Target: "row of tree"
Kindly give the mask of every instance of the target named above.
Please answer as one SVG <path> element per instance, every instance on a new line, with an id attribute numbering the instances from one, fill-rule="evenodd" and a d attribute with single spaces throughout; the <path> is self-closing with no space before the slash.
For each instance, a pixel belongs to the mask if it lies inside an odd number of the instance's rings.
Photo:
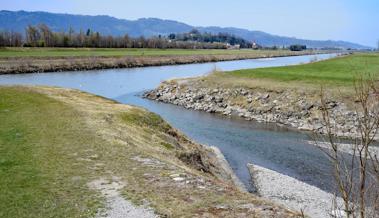
<path id="1" fill-rule="evenodd" d="M 4 31 L 0 31 L 0 46 L 15 47 L 17 47 L 22 46 L 24 41 L 23 38 L 22 34 L 15 32 Z"/>
<path id="2" fill-rule="evenodd" d="M 22 46 L 27 47 L 84 47 L 107 48 L 160 48 L 164 49 L 169 48 L 192 49 L 226 49 L 227 45 L 224 43 L 216 41 L 182 40 L 172 40 L 168 37 L 164 37 L 160 36 L 148 38 L 141 37 L 135 38 L 129 37 L 128 35 L 120 36 L 110 36 L 112 35 L 102 36 L 99 32 L 95 32 L 89 29 L 86 31 L 81 31 L 76 34 L 72 28 L 67 32 L 54 32 L 47 26 L 43 24 L 36 26 L 29 25 L 26 29 L 24 35 L 20 33 L 8 31 L 0 31 L 0 46 L 18 47 Z"/>
<path id="3" fill-rule="evenodd" d="M 242 48 L 252 48 L 252 43 L 242 38 L 233 35 L 228 33 L 220 33 L 216 34 L 206 33 L 202 33 L 195 29 L 187 33 L 180 33 L 176 34 L 172 33 L 167 37 L 171 40 L 180 41 L 193 41 L 205 43 L 219 43 L 228 44 L 233 46 L 235 45 L 239 45 L 241 49 Z"/>
<path id="4" fill-rule="evenodd" d="M 149 38 L 142 37 L 134 38 L 127 35 L 121 36 L 103 35 L 90 29 L 77 33 L 71 28 L 66 32 L 53 32 L 47 25 L 41 24 L 36 26 L 29 25 L 26 29 L 24 34 L 18 32 L 8 31 L 0 31 L 0 47 L 82 47 L 105 48 L 153 48 L 168 49 L 172 48 L 185 49 L 216 49 L 239 48 L 268 49 L 289 49 L 288 48 L 280 48 L 276 46 L 270 47 L 263 47 L 254 43 L 254 44 L 242 38 L 226 33 L 210 34 L 212 33 L 202 33 L 195 29 L 187 33 L 170 34 L 167 36 L 157 36 Z M 296 51 L 300 51 L 308 48 L 304 45 L 290 45 L 289 50 Z"/>

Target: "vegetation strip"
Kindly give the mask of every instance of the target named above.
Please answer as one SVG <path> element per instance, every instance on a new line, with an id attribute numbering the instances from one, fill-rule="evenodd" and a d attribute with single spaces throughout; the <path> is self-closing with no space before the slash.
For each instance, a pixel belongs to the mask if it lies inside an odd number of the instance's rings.
<path id="1" fill-rule="evenodd" d="M 278 50 L 270 50 L 266 51 L 254 50 L 175 50 L 139 49 L 50 49 L 38 48 L 22 49 L 10 48 L 0 50 L 0 74 L 11 74 L 41 72 L 70 71 L 118 68 L 124 68 L 168 65 L 198 63 L 249 59 L 273 57 L 294 56 L 319 53 L 315 51 L 305 51 L 297 52 Z"/>
<path id="2" fill-rule="evenodd" d="M 362 76 L 365 77 L 370 76 L 376 79 L 379 75 L 379 53 L 357 53 L 353 55 L 340 57 L 308 64 L 289 66 L 242 70 L 239 70 L 231 72 L 220 73 L 219 76 L 227 76 L 231 78 L 241 78 L 250 80 L 261 79 L 265 79 L 280 82 L 293 82 L 294 85 L 302 83 L 311 86 L 329 85 L 332 86 L 350 86 L 354 85 L 354 81 L 358 79 Z"/>

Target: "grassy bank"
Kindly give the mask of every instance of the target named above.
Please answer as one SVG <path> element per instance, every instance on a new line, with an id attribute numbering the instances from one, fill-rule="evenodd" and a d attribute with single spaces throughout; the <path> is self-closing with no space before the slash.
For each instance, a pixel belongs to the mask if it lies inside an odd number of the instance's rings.
<path id="1" fill-rule="evenodd" d="M 105 211 L 113 207 L 107 203 L 107 196 L 101 186 L 116 184 L 124 184 L 116 187 L 122 198 L 137 204 L 149 204 L 157 214 L 173 217 L 225 216 L 234 217 L 240 215 L 246 217 L 261 216 L 289 217 L 295 214 L 238 190 L 226 179 L 221 180 L 222 169 L 217 167 L 217 160 L 212 160 L 212 152 L 201 146 L 193 143 L 172 128 L 158 116 L 141 109 L 121 104 L 99 97 L 77 91 L 56 88 L 0 87 L 0 217 L 93 217 L 101 207 Z M 99 189 L 93 188 L 94 184 L 98 184 Z"/>
<path id="2" fill-rule="evenodd" d="M 311 51 L 296 52 L 277 50 L 268 51 L 254 50 L 189 50 L 169 49 L 165 50 L 161 49 L 98 49 L 76 48 L 5 48 L 0 50 L 0 74 L 24 73 L 39 72 L 66 71 L 86 70 L 116 68 L 122 68 L 184 64 L 234 60 L 249 59 L 255 58 L 300 55 L 315 53 Z"/>
<path id="3" fill-rule="evenodd" d="M 308 87 L 320 87 L 321 83 L 323 85 L 339 87 L 351 87 L 356 79 L 362 75 L 366 76 L 370 75 L 376 79 L 379 75 L 379 54 L 375 53 L 360 53 L 356 54 L 345 56 L 323 61 L 300 65 L 292 66 L 266 68 L 254 69 L 240 70 L 229 72 L 221 72 L 206 78 L 210 82 L 215 83 L 220 82 L 226 85 L 234 86 L 236 85 L 249 86 L 253 87 L 258 85 L 259 83 L 266 84 L 271 83 L 270 87 L 274 86 L 273 84 L 281 85 L 286 84 L 293 87 L 305 85 Z"/>
<path id="4" fill-rule="evenodd" d="M 97 146 L 102 142 L 94 139 L 88 130 L 81 131 L 85 124 L 79 119 L 80 114 L 67 105 L 31 90 L 19 88 L 0 88 L 0 117 L 1 121 L 0 130 L 0 187 L 0 217 L 76 217 L 80 214 L 88 217 L 96 212 L 92 209 L 100 206 L 100 199 L 93 191 L 83 188 L 92 173 L 86 168 L 86 164 L 76 160 L 75 153 L 83 155 L 85 149 L 89 149 L 93 146 Z M 74 175 L 84 179 L 73 180 Z"/>

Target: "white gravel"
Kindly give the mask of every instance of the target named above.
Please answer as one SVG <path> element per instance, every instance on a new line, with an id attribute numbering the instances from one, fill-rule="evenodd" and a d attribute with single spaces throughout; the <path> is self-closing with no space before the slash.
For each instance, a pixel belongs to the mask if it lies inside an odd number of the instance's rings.
<path id="1" fill-rule="evenodd" d="M 332 203 L 335 196 L 318 188 L 310 185 L 288 176 L 260 166 L 251 164 L 248 164 L 249 171 L 258 189 L 258 193 L 263 197 L 287 207 L 298 211 L 303 210 L 305 214 L 311 217 L 319 218 L 332 217 Z M 342 203 L 341 199 L 337 199 L 339 206 Z"/>
<path id="2" fill-rule="evenodd" d="M 338 147 L 339 151 L 350 154 L 352 155 L 354 150 L 354 144 L 342 143 L 336 143 L 336 144 Z M 326 149 L 330 150 L 332 149 L 330 143 L 326 142 L 318 141 L 304 141 L 307 143 L 318 147 L 322 149 Z M 371 155 L 375 155 L 379 156 L 379 147 L 371 145 L 369 148 L 369 151 L 373 154 Z"/>
<path id="3" fill-rule="evenodd" d="M 133 205 L 131 202 L 123 198 L 119 192 L 125 185 L 118 177 L 114 177 L 110 180 L 102 178 L 95 180 L 88 184 L 91 189 L 99 190 L 106 199 L 106 209 L 103 211 L 99 211 L 97 215 L 98 218 L 157 218 L 158 216 L 154 214 L 153 210 L 147 207 Z"/>

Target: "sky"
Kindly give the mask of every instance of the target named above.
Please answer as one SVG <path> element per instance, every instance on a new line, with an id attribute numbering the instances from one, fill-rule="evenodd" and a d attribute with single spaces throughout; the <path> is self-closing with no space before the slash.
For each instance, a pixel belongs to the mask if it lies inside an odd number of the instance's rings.
<path id="1" fill-rule="evenodd" d="M 89 15 L 107 15 L 119 18 L 132 20 L 150 17 L 180 21 L 195 26 L 213 26 L 245 28 L 251 30 L 258 30 L 278 35 L 300 38 L 326 40 L 342 40 L 354 42 L 374 47 L 378 47 L 379 33 L 379 0 L 251 0 L 190 0 L 186 1 L 174 0 L 57 0 L 0 0 L 0 10 L 8 10 L 45 11 L 50 12 Z"/>

